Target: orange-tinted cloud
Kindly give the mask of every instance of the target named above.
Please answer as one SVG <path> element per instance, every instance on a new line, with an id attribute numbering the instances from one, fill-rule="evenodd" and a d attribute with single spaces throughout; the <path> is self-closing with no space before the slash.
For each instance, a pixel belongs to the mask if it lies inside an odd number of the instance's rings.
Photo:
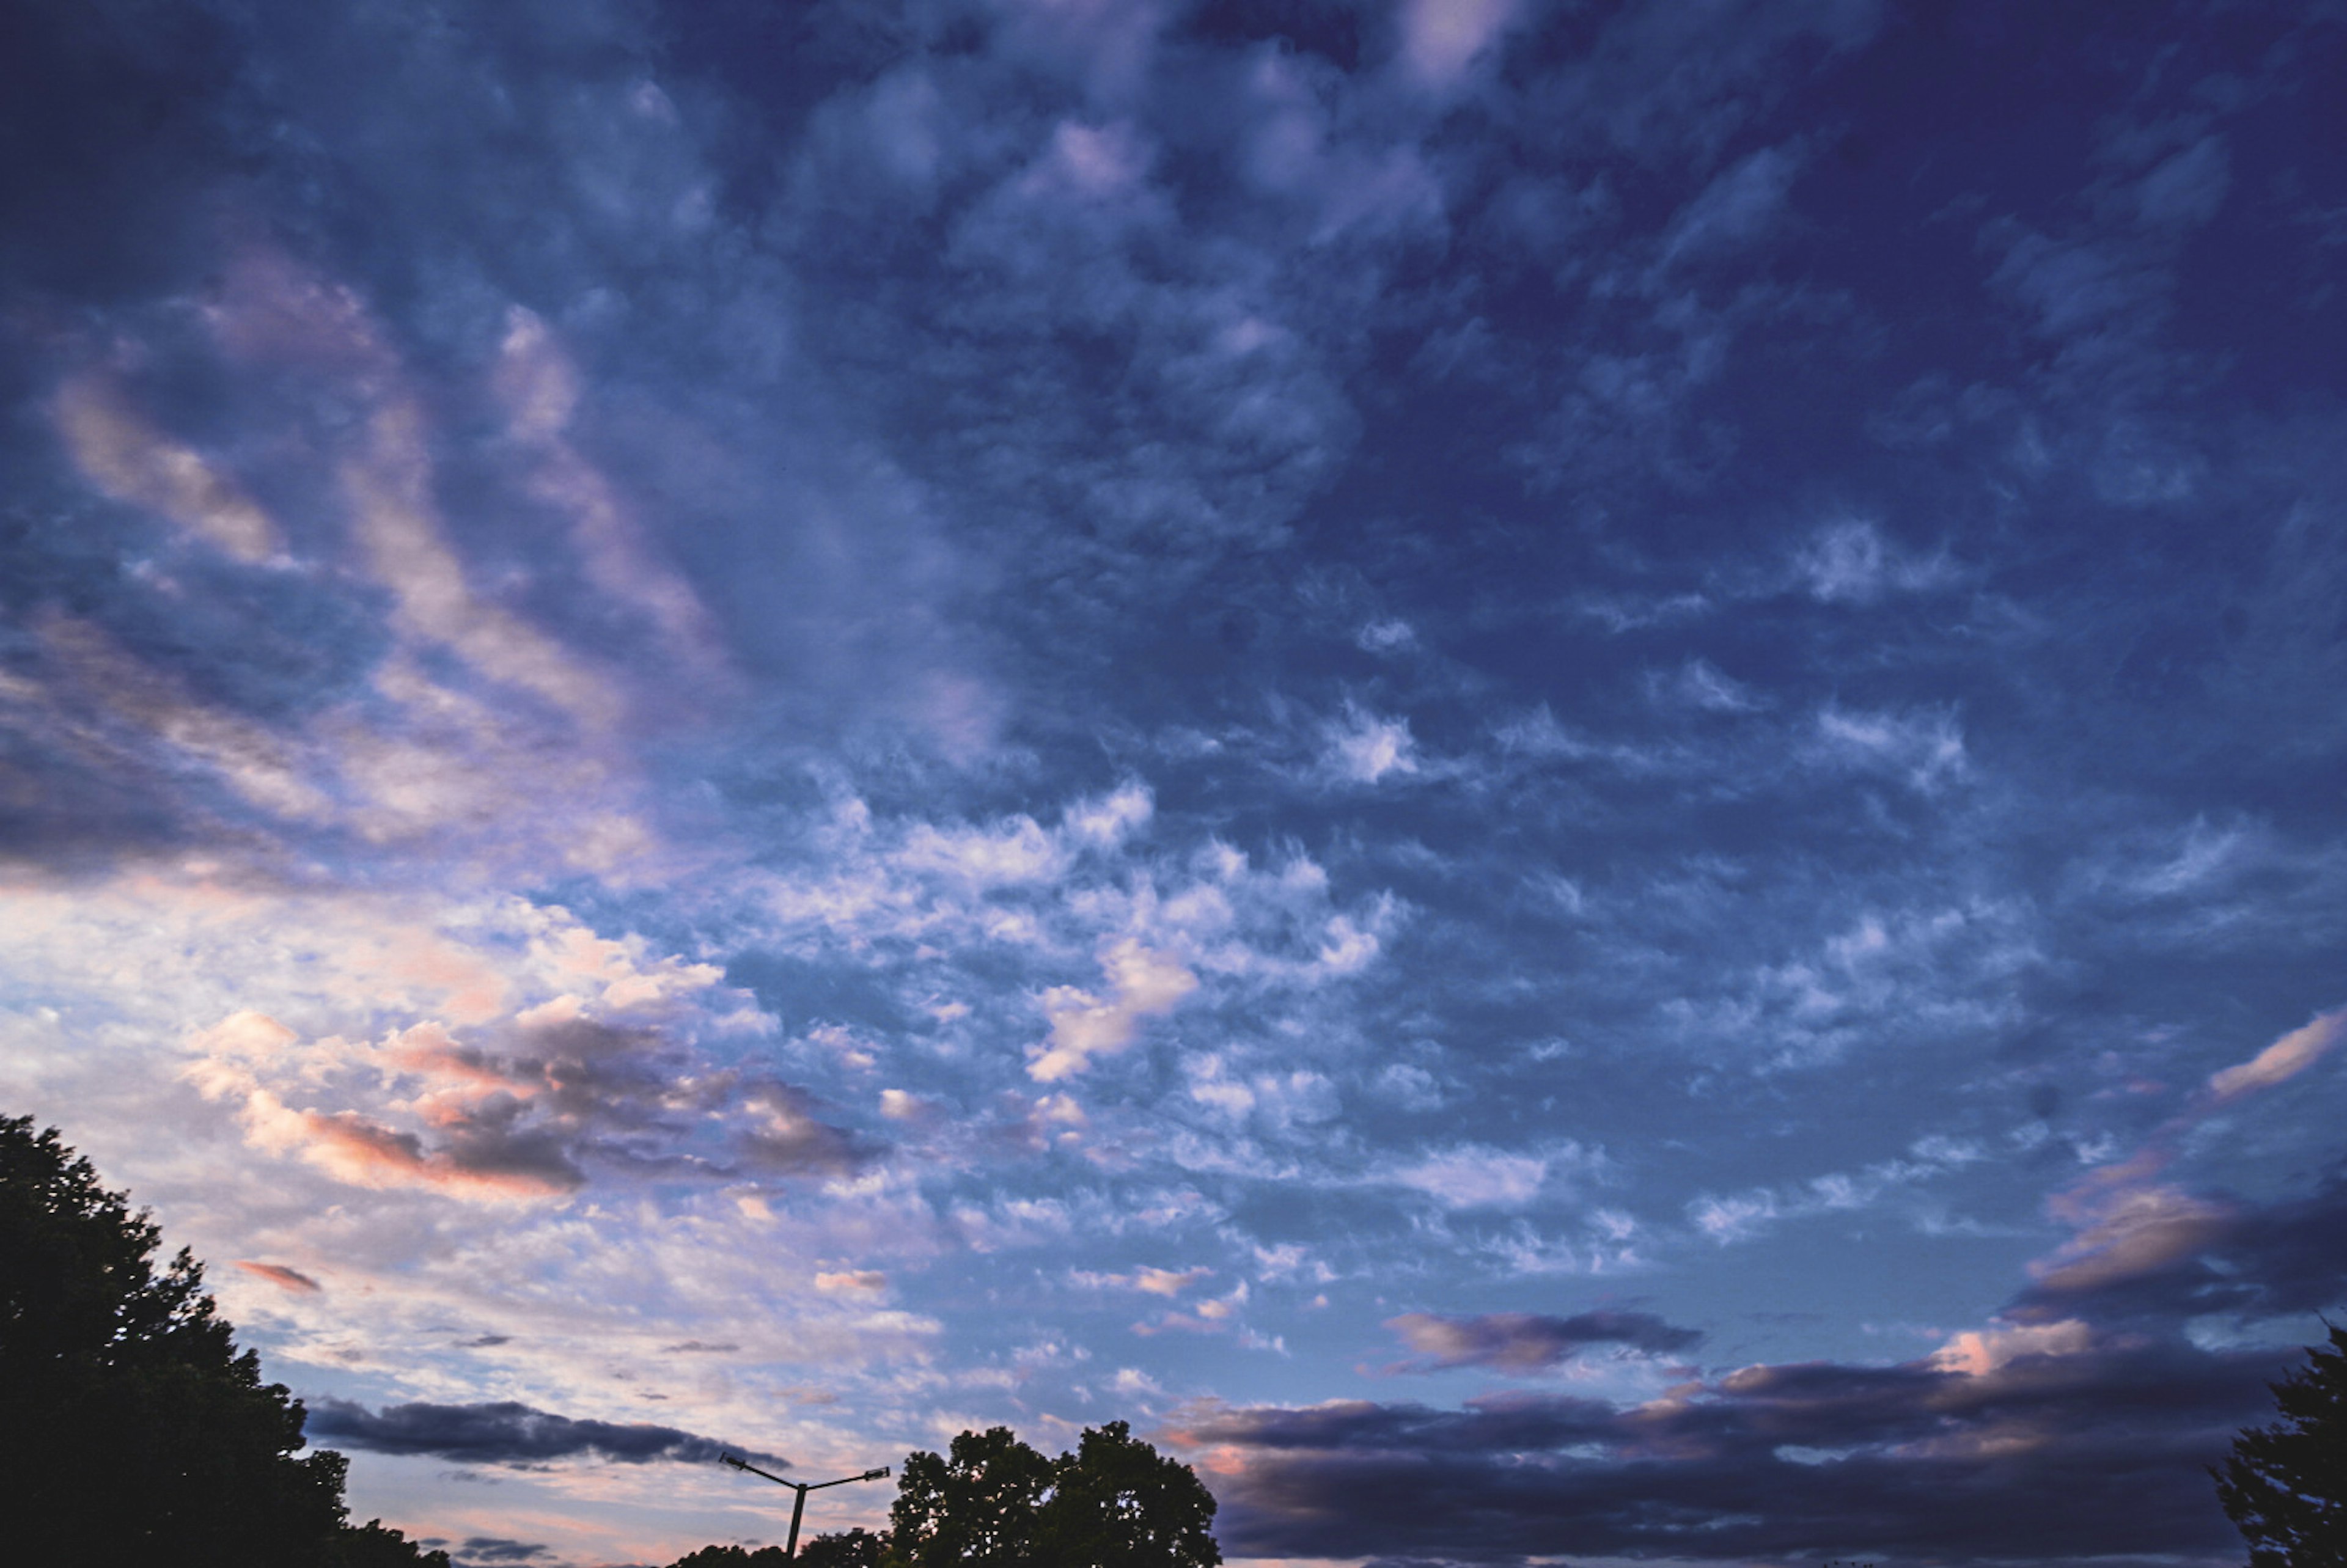
<path id="1" fill-rule="evenodd" d="M 317 1280 L 301 1272 L 286 1266 L 252 1260 L 235 1260 L 234 1267 L 294 1294 L 317 1294 L 323 1288 Z"/>

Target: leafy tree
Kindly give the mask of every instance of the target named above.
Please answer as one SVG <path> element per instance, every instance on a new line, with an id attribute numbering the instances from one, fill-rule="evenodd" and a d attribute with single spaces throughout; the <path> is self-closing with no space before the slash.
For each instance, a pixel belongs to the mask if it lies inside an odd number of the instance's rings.
<path id="1" fill-rule="evenodd" d="M 2310 1365 L 2271 1388 L 2283 1420 L 2272 1426 L 2245 1430 L 2234 1440 L 2231 1455 L 2215 1473 L 2223 1508 L 2250 1544 L 2251 1568 L 2347 1568 L 2347 1328 L 2329 1327 L 2330 1348 L 2309 1348 Z"/>
<path id="2" fill-rule="evenodd" d="M 1076 1451 L 1049 1461 L 1002 1427 L 958 1436 L 945 1459 L 927 1452 L 910 1455 L 903 1468 L 886 1563 L 891 1568 L 1215 1568 L 1222 1557 L 1210 1532 L 1216 1502 L 1190 1469 L 1132 1437 L 1126 1422 L 1085 1430 Z"/>
<path id="3" fill-rule="evenodd" d="M 377 1568 L 434 1560 L 377 1522 L 355 1532 L 344 1526 L 343 1455 L 326 1450 L 298 1458 L 305 1411 L 282 1385 L 263 1383 L 256 1354 L 240 1350 L 201 1286 L 201 1268 L 185 1249 L 158 1272 L 159 1229 L 48 1130 L 36 1133 L 30 1117 L 0 1118 L 0 1471 L 9 1500 L 2 1516 L 11 1559 L 52 1568 L 169 1563 L 176 1568 Z"/>
<path id="4" fill-rule="evenodd" d="M 450 1568 L 451 1558 L 446 1550 L 426 1550 L 408 1540 L 400 1530 L 384 1526 L 377 1518 L 362 1526 L 345 1526 L 326 1560 L 332 1568 Z"/>
<path id="5" fill-rule="evenodd" d="M 997 1427 L 981 1433 L 963 1432 L 953 1440 L 947 1457 L 922 1451 L 909 1455 L 900 1471 L 899 1494 L 892 1509 L 891 1568 L 1027 1568 L 1037 1562 L 1035 1549 L 1039 1511 L 1054 1480 L 1054 1465 L 1006 1428 Z"/>
<path id="6" fill-rule="evenodd" d="M 815 1534 L 800 1542 L 797 1561 L 810 1568 L 880 1568 L 887 1537 L 858 1528 L 841 1532 Z M 770 1545 L 751 1550 L 736 1545 L 712 1545 L 698 1550 L 676 1561 L 670 1568 L 781 1568 L 788 1561 L 782 1547 Z"/>
<path id="7" fill-rule="evenodd" d="M 797 1560 L 807 1568 L 881 1568 L 888 1537 L 859 1528 L 852 1528 L 845 1532 L 816 1534 L 801 1542 Z"/>
<path id="8" fill-rule="evenodd" d="M 1223 1560 L 1210 1532 L 1216 1501 L 1190 1468 L 1133 1438 L 1125 1421 L 1083 1431 L 1076 1453 L 1063 1456 L 1055 1467 L 1053 1492 L 1040 1512 L 1038 1561 L 1087 1568 L 1213 1568 Z"/>

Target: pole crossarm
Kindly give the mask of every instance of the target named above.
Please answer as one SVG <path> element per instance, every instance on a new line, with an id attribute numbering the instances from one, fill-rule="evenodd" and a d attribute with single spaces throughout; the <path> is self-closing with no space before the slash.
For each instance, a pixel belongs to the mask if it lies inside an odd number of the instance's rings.
<path id="1" fill-rule="evenodd" d="M 856 1475 L 814 1483 L 792 1481 L 768 1472 L 732 1454 L 723 1454 L 721 1461 L 733 1468 L 756 1475 L 794 1491 L 795 1495 L 785 1555 L 785 1559 L 794 1559 L 796 1543 L 807 1493 L 833 1486 L 888 1478 L 891 1472 L 890 1467 L 881 1467 Z"/>

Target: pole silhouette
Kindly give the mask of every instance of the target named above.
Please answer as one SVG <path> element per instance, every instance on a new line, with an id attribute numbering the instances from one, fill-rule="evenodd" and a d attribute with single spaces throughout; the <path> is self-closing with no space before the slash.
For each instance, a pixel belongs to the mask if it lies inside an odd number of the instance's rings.
<path id="1" fill-rule="evenodd" d="M 785 1560 L 794 1560 L 796 1544 L 807 1493 L 832 1486 L 887 1478 L 891 1472 L 889 1467 L 882 1467 L 856 1475 L 816 1483 L 803 1483 L 788 1481 L 760 1469 L 733 1455 L 722 1455 L 723 1462 L 735 1469 L 752 1473 L 794 1490 L 795 1495 L 785 1551 Z"/>

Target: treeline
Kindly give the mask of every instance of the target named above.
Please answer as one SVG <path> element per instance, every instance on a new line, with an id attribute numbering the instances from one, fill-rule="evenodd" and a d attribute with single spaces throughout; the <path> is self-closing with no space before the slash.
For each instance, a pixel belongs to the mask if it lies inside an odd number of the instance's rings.
<path id="1" fill-rule="evenodd" d="M 1127 1424 L 1119 1420 L 1083 1432 L 1076 1450 L 1050 1460 L 1003 1427 L 958 1435 L 946 1455 L 917 1451 L 905 1460 L 887 1532 L 857 1530 L 815 1536 L 800 1543 L 797 1561 L 810 1568 L 1213 1568 L 1223 1560 L 1210 1530 L 1217 1505 L 1190 1468 L 1132 1437 Z M 780 1568 L 786 1560 L 783 1548 L 712 1545 L 680 1559 L 671 1568 Z"/>
<path id="2" fill-rule="evenodd" d="M 283 1385 L 264 1382 L 256 1353 L 238 1348 L 187 1249 L 159 1267 L 159 1230 L 49 1130 L 36 1132 L 31 1117 L 0 1117 L 0 1483 L 8 1560 L 60 1568 L 171 1563 L 172 1568 L 451 1568 L 446 1552 L 425 1549 L 376 1521 L 354 1525 L 343 1501 L 347 1460 L 333 1450 L 302 1452 L 305 1410 Z M 947 1454 L 913 1453 L 904 1464 L 888 1530 L 821 1533 L 802 1542 L 798 1559 L 813 1568 L 1212 1568 L 1222 1560 L 1210 1531 L 1216 1504 L 1192 1471 L 1113 1423 L 1084 1432 L 1076 1450 L 1050 1460 L 1003 1428 L 957 1437 Z M 710 1545 L 680 1560 L 677 1568 L 768 1568 L 785 1561 L 782 1548 Z"/>
<path id="3" fill-rule="evenodd" d="M 4 1520 L 10 1559 L 51 1568 L 152 1563 L 200 1568 L 449 1568 L 446 1553 L 425 1551 L 378 1521 L 352 1525 L 343 1504 L 344 1456 L 328 1450 L 301 1455 L 304 1410 L 282 1385 L 263 1382 L 256 1353 L 240 1350 L 201 1285 L 201 1268 L 185 1249 L 158 1270 L 158 1228 L 100 1183 L 90 1164 L 25 1118 L 0 1118 L 0 1471 L 10 1500 Z"/>

